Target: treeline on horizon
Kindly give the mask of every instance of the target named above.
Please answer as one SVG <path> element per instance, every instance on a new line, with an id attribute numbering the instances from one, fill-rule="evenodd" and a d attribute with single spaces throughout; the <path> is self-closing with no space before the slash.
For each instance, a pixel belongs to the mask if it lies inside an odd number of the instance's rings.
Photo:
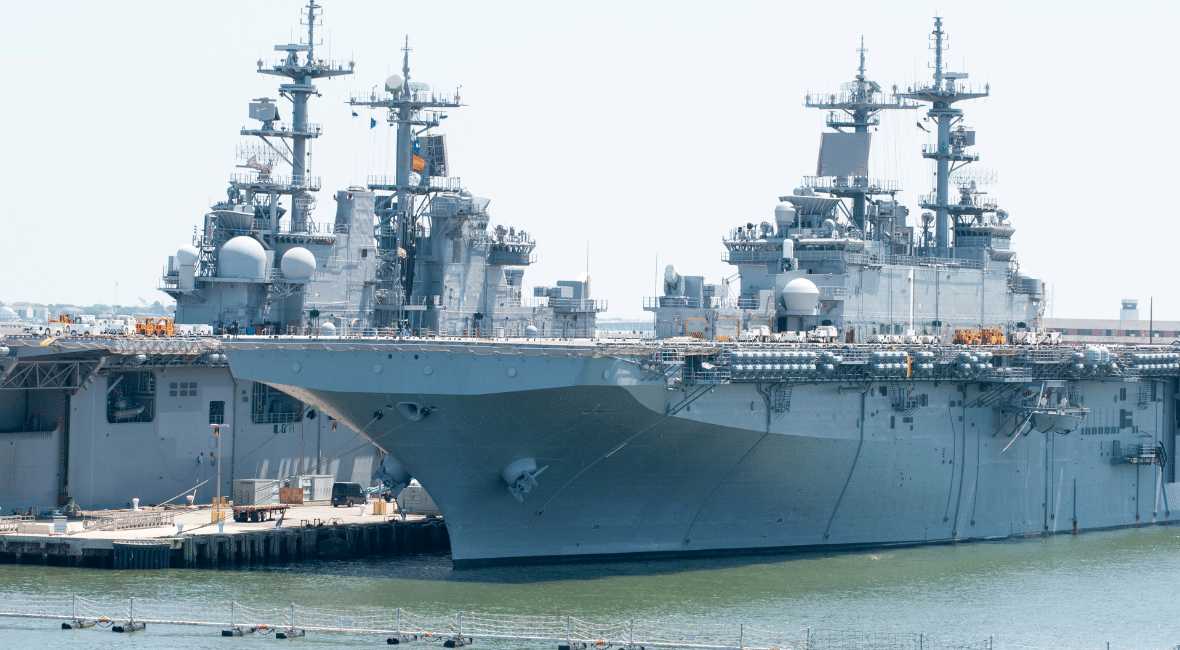
<path id="1" fill-rule="evenodd" d="M 95 304 L 87 306 L 81 306 L 70 303 L 47 303 L 47 312 L 51 314 L 59 314 L 66 313 L 75 315 L 80 314 L 99 316 L 115 316 L 119 315 L 172 317 L 175 311 L 175 305 L 163 305 L 160 301 L 156 301 L 150 305 L 131 305 Z M 5 302 L 0 301 L 0 307 L 8 306 Z"/>

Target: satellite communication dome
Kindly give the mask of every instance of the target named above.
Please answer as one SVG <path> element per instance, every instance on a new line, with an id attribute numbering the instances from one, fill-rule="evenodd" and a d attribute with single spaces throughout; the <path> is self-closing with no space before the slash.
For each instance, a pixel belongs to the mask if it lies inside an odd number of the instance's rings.
<path id="1" fill-rule="evenodd" d="M 529 338 L 536 338 L 539 332 L 538 328 L 534 325 L 529 324 L 525 329 L 525 336 Z"/>
<path id="2" fill-rule="evenodd" d="M 395 94 L 400 93 L 404 84 L 404 78 L 399 75 L 395 74 L 387 78 L 385 82 L 385 90 Z"/>
<path id="3" fill-rule="evenodd" d="M 775 206 L 774 212 L 776 222 L 781 223 L 794 221 L 796 216 L 796 210 L 792 205 L 785 203 L 780 203 Z"/>
<path id="4" fill-rule="evenodd" d="M 181 266 L 190 266 L 195 265 L 199 255 L 199 251 L 194 247 L 190 245 L 186 245 L 178 248 L 176 255 L 177 264 Z"/>
<path id="5" fill-rule="evenodd" d="M 805 278 L 796 278 L 787 284 L 782 291 L 783 303 L 787 311 L 813 313 L 817 308 L 820 291 L 815 284 Z"/>
<path id="6" fill-rule="evenodd" d="M 333 322 L 329 322 L 320 323 L 319 327 L 320 335 L 323 336 L 336 336 L 336 327 Z"/>
<path id="7" fill-rule="evenodd" d="M 264 278 L 266 274 L 266 254 L 261 244 L 255 239 L 245 236 L 239 236 L 231 239 L 220 249 L 218 256 L 218 276 L 225 278 L 238 278 L 251 279 Z"/>
<path id="8" fill-rule="evenodd" d="M 316 258 L 308 249 L 301 247 L 295 247 L 288 250 L 281 259 L 280 267 L 286 279 L 293 281 L 306 281 L 312 278 L 317 268 Z"/>

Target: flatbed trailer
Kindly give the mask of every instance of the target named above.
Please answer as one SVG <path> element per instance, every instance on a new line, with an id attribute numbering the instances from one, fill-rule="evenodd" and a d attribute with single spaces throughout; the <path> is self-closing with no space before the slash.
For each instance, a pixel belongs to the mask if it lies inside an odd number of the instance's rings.
<path id="1" fill-rule="evenodd" d="M 277 516 L 282 517 L 290 505 L 283 504 L 281 505 L 232 506 L 233 519 L 238 522 L 255 522 L 273 520 Z"/>

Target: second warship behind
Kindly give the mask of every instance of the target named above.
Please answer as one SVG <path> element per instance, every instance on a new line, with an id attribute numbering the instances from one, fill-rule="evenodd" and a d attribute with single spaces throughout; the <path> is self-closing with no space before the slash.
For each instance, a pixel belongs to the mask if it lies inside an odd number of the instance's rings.
<path id="1" fill-rule="evenodd" d="M 829 112 L 817 172 L 780 200 L 772 221 L 743 223 L 724 238 L 725 258 L 742 276 L 738 297 L 668 267 L 662 295 L 644 302 L 655 315 L 657 339 L 630 343 L 547 338 L 545 332 L 506 329 L 490 338 L 418 336 L 283 340 L 241 337 L 222 343 L 236 376 L 277 387 L 338 418 L 391 454 L 430 492 L 447 521 L 455 565 L 648 555 L 770 551 L 944 542 L 1175 522 L 1180 489 L 1174 469 L 1179 351 L 1165 346 L 1116 347 L 1055 345 L 1040 329 L 1045 286 L 1018 268 L 1007 213 L 979 190 L 984 176 L 969 173 L 975 137 L 957 103 L 989 94 L 944 67 L 942 20 L 935 19 L 933 80 L 887 94 L 865 74 L 863 52 L 858 76 L 839 93 L 807 97 L 806 104 Z M 895 184 L 868 176 L 870 133 L 882 110 L 916 110 L 921 104 L 937 127 L 936 139 L 920 153 L 935 165 L 935 191 L 920 198 L 921 225 L 911 221 Z M 385 248 L 446 256 L 437 233 L 452 230 L 453 213 L 433 210 L 442 199 L 464 206 L 462 192 L 437 192 L 429 211 L 406 212 L 412 143 L 399 137 L 397 194 L 399 237 Z M 443 306 L 463 266 L 431 268 L 424 260 L 419 268 L 441 285 L 404 284 L 385 293 L 385 304 L 403 310 L 425 294 L 427 310 Z M 413 87 L 392 83 L 389 94 L 365 103 L 390 108 L 391 119 L 411 121 Z M 464 263 L 465 244 L 456 243 L 452 259 Z M 368 317 L 379 326 L 384 315 L 375 305 Z"/>

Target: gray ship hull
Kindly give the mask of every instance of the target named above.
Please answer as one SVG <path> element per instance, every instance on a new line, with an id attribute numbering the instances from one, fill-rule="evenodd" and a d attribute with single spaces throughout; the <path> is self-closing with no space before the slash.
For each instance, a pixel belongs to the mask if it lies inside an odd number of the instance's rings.
<path id="1" fill-rule="evenodd" d="M 932 543 L 1126 526 L 1177 520 L 1165 503 L 1180 497 L 1170 466 L 1111 464 L 1112 441 L 1162 443 L 1173 450 L 1171 381 L 1148 403 L 1127 402 L 1124 382 L 1079 381 L 1082 397 L 1093 406 L 1085 428 L 1103 433 L 1063 435 L 1030 430 L 994 405 L 981 406 L 985 384 L 907 380 L 902 383 L 927 405 L 903 412 L 894 410 L 889 382 L 795 384 L 787 407 L 771 404 L 755 383 L 673 387 L 632 361 L 572 349 L 562 356 L 537 356 L 504 347 L 463 354 L 424 346 L 366 344 L 272 353 L 230 349 L 230 362 L 239 377 L 268 382 L 341 419 L 401 461 L 432 495 L 446 519 L 456 565 L 645 554 L 752 552 L 795 548 Z M 539 485 L 516 501 L 500 473 L 519 458 L 536 458 Z M 398 404 L 429 408 L 429 416 L 411 420 Z"/>

